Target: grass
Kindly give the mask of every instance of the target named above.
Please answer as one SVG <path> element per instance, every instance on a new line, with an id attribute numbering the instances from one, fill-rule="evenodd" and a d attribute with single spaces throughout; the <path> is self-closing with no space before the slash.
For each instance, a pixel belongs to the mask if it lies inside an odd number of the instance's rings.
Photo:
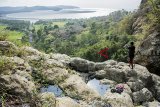
<path id="1" fill-rule="evenodd" d="M 8 40 L 12 41 L 16 41 L 17 39 L 21 39 L 23 35 L 23 33 L 15 31 L 9 31 L 9 33 Z"/>
<path id="2" fill-rule="evenodd" d="M 61 28 L 65 26 L 64 25 L 68 22 L 62 21 L 58 21 L 60 22 L 53 22 L 53 26 L 56 25 L 57 25 Z"/>
<path id="3" fill-rule="evenodd" d="M 15 31 L 10 31 L 6 30 L 6 31 L 8 35 L 6 39 L 7 40 L 12 42 L 19 46 L 23 46 L 23 44 L 21 40 L 23 35 L 23 33 Z"/>
<path id="4" fill-rule="evenodd" d="M 52 22 L 52 25 L 50 26 L 54 27 L 54 25 L 58 25 L 60 27 L 58 28 L 63 28 L 67 22 L 65 21 L 59 21 L 55 22 Z M 38 29 L 43 29 L 45 25 L 46 26 L 47 25 L 39 24 L 38 25 L 34 25 L 36 31 L 40 30 Z"/>
<path id="5" fill-rule="evenodd" d="M 0 38 L 3 38 L 0 40 L 7 40 L 12 42 L 19 46 L 22 46 L 23 44 L 21 41 L 21 39 L 24 34 L 21 32 L 15 31 L 5 30 L 6 26 L 0 25 Z M 5 36 L 4 37 L 4 35 L 5 35 Z"/>
<path id="6" fill-rule="evenodd" d="M 14 63 L 12 62 L 8 59 L 4 57 L 0 57 L 0 74 L 1 74 L 6 70 L 12 69 L 14 67 Z"/>
<path id="7" fill-rule="evenodd" d="M 42 24 L 37 24 L 39 25 L 34 25 L 36 31 L 37 31 L 45 26 Z"/>
<path id="8" fill-rule="evenodd" d="M 7 26 L 0 25 L 0 30 L 4 30 L 6 27 Z"/>

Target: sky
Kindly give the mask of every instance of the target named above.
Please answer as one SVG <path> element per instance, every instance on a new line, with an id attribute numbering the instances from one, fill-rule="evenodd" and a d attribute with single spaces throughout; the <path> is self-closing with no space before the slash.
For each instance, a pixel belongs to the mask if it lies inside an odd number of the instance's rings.
<path id="1" fill-rule="evenodd" d="M 47 6 L 64 5 L 72 5 L 84 8 L 106 8 L 117 9 L 121 9 L 132 10 L 137 9 L 141 1 L 142 0 L 0 0 L 0 6 L 15 6 L 13 7 L 18 6 Z"/>

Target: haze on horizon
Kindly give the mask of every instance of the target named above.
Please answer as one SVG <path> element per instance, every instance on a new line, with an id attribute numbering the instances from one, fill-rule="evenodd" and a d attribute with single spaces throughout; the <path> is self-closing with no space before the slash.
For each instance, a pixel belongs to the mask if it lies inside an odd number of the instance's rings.
<path id="1" fill-rule="evenodd" d="M 118 9 L 122 9 L 131 10 L 138 9 L 138 8 L 140 4 L 141 0 L 0 0 L 0 4 L 1 8 L 3 6 L 10 6 L 14 7 L 19 6 L 47 6 L 64 5 L 71 5 L 80 7 L 85 8 L 103 8 Z"/>

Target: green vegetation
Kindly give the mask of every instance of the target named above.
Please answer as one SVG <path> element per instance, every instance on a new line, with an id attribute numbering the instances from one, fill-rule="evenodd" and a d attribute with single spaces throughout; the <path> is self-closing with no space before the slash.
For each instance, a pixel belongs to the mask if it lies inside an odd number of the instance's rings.
<path id="1" fill-rule="evenodd" d="M 64 21 L 56 21 L 58 22 L 53 22 L 53 26 L 56 25 L 57 25 L 61 28 L 65 26 L 66 22 Z"/>
<path id="2" fill-rule="evenodd" d="M 152 9 L 150 12 L 150 14 L 148 14 L 148 15 L 150 19 L 151 20 L 156 22 L 154 23 L 159 23 L 160 25 L 160 17 L 159 19 L 160 13 L 160 9 L 158 4 L 160 4 L 160 1 L 158 0 L 148 0 L 148 5 L 150 5 Z"/>
<path id="3" fill-rule="evenodd" d="M 65 54 L 72 56 L 75 56 L 84 58 L 93 61 L 105 61 L 106 59 L 97 53 L 106 47 L 110 49 L 108 51 L 109 59 L 115 59 L 121 61 L 126 61 L 127 54 L 126 53 L 127 49 L 123 48 L 125 44 L 136 39 L 135 37 L 131 36 L 133 32 L 131 28 L 132 22 L 132 16 L 133 14 L 124 10 L 120 10 L 112 13 L 110 15 L 102 17 L 98 17 L 87 19 L 63 19 L 47 20 L 45 21 L 41 20 L 33 24 L 23 21 L 17 21 L 13 22 L 13 21 L 0 20 L 1 25 L 0 29 L 4 32 L 0 34 L 0 39 L 3 40 L 8 40 L 15 43 L 16 45 L 21 46 L 30 42 L 33 47 L 44 52 L 49 53 L 53 52 Z M 31 38 L 34 40 L 30 41 L 30 39 Z M 18 26 L 14 25 L 18 24 Z"/>
<path id="4" fill-rule="evenodd" d="M 25 21 L 12 20 L 8 20 L 0 19 L 0 39 L 1 41 L 6 40 L 10 41 L 14 43 L 19 46 L 28 45 L 29 45 L 28 40 L 29 42 L 28 35 L 30 23 Z"/>
<path id="5" fill-rule="evenodd" d="M 0 30 L 3 30 L 7 27 L 3 25 L 4 26 L 0 25 Z"/>
<path id="6" fill-rule="evenodd" d="M 23 35 L 23 33 L 15 31 L 9 31 L 8 34 L 7 40 L 8 40 L 14 43 L 19 46 L 22 46 L 23 44 L 21 40 Z"/>
<path id="7" fill-rule="evenodd" d="M 125 44 L 126 44 L 131 41 L 134 41 L 135 39 L 132 35 L 131 37 L 132 31 L 131 27 L 132 13 L 124 10 L 120 11 L 114 12 L 107 16 L 102 17 L 86 19 L 80 19 L 60 20 L 40 21 L 36 22 L 34 26 L 32 31 L 33 35 L 33 40 L 34 40 L 32 44 L 34 47 L 47 53 L 53 52 L 66 54 L 72 56 L 76 56 L 84 58 L 93 61 L 105 61 L 106 59 L 98 54 L 99 51 L 105 48 L 109 48 L 108 55 L 109 55 L 109 59 L 114 59 L 122 61 L 126 61 L 127 53 L 126 54 L 126 49 L 123 48 Z"/>
<path id="8" fill-rule="evenodd" d="M 0 25 L 5 25 L 7 30 L 10 30 L 15 31 L 13 30 L 24 32 L 28 30 L 30 25 L 30 22 L 26 21 L 14 20 L 8 20 L 0 19 Z"/>
<path id="9" fill-rule="evenodd" d="M 8 59 L 4 57 L 0 57 L 0 72 L 1 70 L 0 74 L 4 73 L 5 70 L 9 70 L 13 68 L 14 67 L 14 63 L 10 62 L 9 59 Z"/>
<path id="10" fill-rule="evenodd" d="M 14 31 L 7 30 L 5 29 L 6 27 L 5 26 L 1 26 L 0 29 L 0 39 L 1 41 L 6 40 L 10 41 L 14 43 L 19 46 L 22 46 L 23 44 L 21 40 L 24 34 L 22 32 Z"/>
<path id="11" fill-rule="evenodd" d="M 98 54 L 98 52 L 105 48 L 109 48 L 108 53 L 109 59 L 114 59 L 120 61 L 126 61 L 127 57 L 127 50 L 123 47 L 131 41 L 135 41 L 137 47 L 141 42 L 149 32 L 148 32 L 155 23 L 159 20 L 156 15 L 159 14 L 159 9 L 155 6 L 155 2 L 150 0 L 149 4 L 152 4 L 153 8 L 151 12 L 147 13 L 146 16 L 148 16 L 148 20 L 153 20 L 153 23 L 147 22 L 141 26 L 142 31 L 134 34 L 135 30 L 133 27 L 133 23 L 134 23 L 138 15 L 133 12 L 129 12 L 124 10 L 114 12 L 107 16 L 91 18 L 89 19 L 63 19 L 47 20 L 43 20 L 37 21 L 34 25 L 27 22 L 15 22 L 20 24 L 21 29 L 16 28 L 12 22 L 6 21 L 2 21 L 4 25 L 0 27 L 0 29 L 8 33 L 1 33 L 0 40 L 8 40 L 13 42 L 20 46 L 30 42 L 33 47 L 39 50 L 43 51 L 47 53 L 59 53 L 66 54 L 72 56 L 81 57 L 93 61 L 105 61 L 105 58 Z M 17 29 L 11 32 L 12 28 L 8 30 L 8 26 Z M 21 24 L 25 24 L 25 28 L 23 25 Z M 32 38 L 32 41 L 29 40 Z"/>

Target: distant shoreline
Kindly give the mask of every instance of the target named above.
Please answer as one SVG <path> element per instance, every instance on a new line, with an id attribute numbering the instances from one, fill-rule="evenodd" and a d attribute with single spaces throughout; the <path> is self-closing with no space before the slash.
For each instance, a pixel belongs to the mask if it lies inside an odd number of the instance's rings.
<path id="1" fill-rule="evenodd" d="M 66 9 L 59 11 L 54 11 L 50 10 L 40 11 L 41 10 L 30 12 L 24 12 L 8 14 L 3 14 L 3 15 L 0 19 L 13 20 L 21 20 L 30 21 L 31 23 L 35 23 L 37 21 L 42 20 L 46 20 L 63 19 L 86 19 L 96 17 L 106 16 L 110 14 L 112 12 L 117 11 L 114 9 L 109 9 L 97 8 L 99 9 L 95 8 L 78 8 L 76 9 Z"/>
<path id="2" fill-rule="evenodd" d="M 4 6 L 5 7 L 0 7 L 0 14 L 10 14 L 15 13 L 28 12 L 32 12 L 38 10 L 46 10 L 59 11 L 65 9 L 77 9 L 80 7 L 74 6 L 63 5 L 60 5 L 56 6 L 33 6 L 29 7 L 25 6 L 17 7 L 12 7 L 8 6 L 10 7 Z"/>

